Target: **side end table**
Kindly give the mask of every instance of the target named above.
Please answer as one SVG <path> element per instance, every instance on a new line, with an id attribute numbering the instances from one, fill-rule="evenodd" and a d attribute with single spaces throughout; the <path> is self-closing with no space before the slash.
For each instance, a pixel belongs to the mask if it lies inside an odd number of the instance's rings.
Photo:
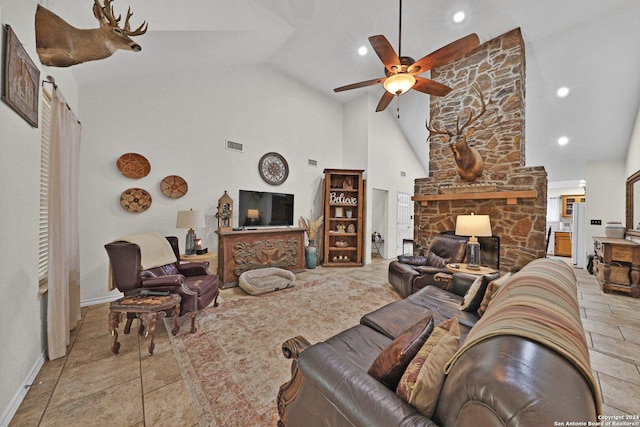
<path id="1" fill-rule="evenodd" d="M 218 264 L 217 257 L 217 252 L 210 252 L 203 254 L 199 255 L 195 255 L 181 254 L 180 257 L 180 262 L 189 262 L 208 261 L 209 265 L 208 269 L 209 273 L 213 275 L 217 275 Z"/>
<path id="2" fill-rule="evenodd" d="M 450 272 L 455 273 L 464 273 L 481 276 L 482 275 L 492 274 L 498 272 L 495 269 L 487 267 L 481 266 L 476 269 L 470 269 L 467 264 L 463 263 L 456 263 L 454 264 L 447 264 L 446 267 Z"/>
<path id="3" fill-rule="evenodd" d="M 157 321 L 165 317 L 167 310 L 173 309 L 174 327 L 171 332 L 175 336 L 179 330 L 179 325 L 178 318 L 180 311 L 181 296 L 177 294 L 171 294 L 167 296 L 142 296 L 138 295 L 126 296 L 118 300 L 111 303 L 109 317 L 109 329 L 113 337 L 111 349 L 113 353 L 118 354 L 120 347 L 118 340 L 118 335 L 117 328 L 123 314 L 128 313 L 133 313 L 143 322 L 139 327 L 138 332 L 140 335 L 144 333 L 144 321 L 147 325 L 147 331 L 146 335 L 150 336 L 150 341 L 148 347 L 149 353 L 153 355 L 155 328 Z M 126 329 L 124 333 L 129 333 Z"/>

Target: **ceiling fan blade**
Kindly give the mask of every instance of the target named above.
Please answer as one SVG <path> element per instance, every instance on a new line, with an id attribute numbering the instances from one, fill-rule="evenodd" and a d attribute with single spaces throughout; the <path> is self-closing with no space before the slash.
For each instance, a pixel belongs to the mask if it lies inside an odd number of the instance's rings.
<path id="1" fill-rule="evenodd" d="M 384 93 L 379 102 L 376 109 L 376 112 L 380 112 L 386 109 L 386 108 L 394 98 L 394 95 L 389 92 L 385 90 Z"/>
<path id="2" fill-rule="evenodd" d="M 416 82 L 412 88 L 412 89 L 428 94 L 436 96 L 445 96 L 453 89 L 448 86 L 430 79 L 425 78 L 416 76 Z"/>
<path id="3" fill-rule="evenodd" d="M 334 92 L 339 92 L 353 89 L 381 84 L 387 78 L 378 78 L 376 79 L 355 83 L 340 87 L 334 89 Z"/>
<path id="4" fill-rule="evenodd" d="M 392 71 L 392 67 L 397 67 L 401 65 L 401 61 L 393 48 L 385 36 L 381 35 L 377 35 L 369 37 L 369 40 L 373 48 L 385 66 L 386 70 Z"/>
<path id="5" fill-rule="evenodd" d="M 429 54 L 417 61 L 408 68 L 408 72 L 412 74 L 419 74 L 427 71 L 435 67 L 449 62 L 455 60 L 479 46 L 479 39 L 476 33 L 472 33 L 445 46 Z"/>

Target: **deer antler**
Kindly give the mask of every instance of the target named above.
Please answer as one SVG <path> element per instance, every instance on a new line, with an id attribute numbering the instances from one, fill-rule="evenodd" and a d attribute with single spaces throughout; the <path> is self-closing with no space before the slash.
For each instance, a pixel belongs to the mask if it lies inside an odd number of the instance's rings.
<path id="1" fill-rule="evenodd" d="M 450 139 L 451 138 L 455 135 L 445 127 L 444 129 L 436 127 L 437 126 L 432 123 L 431 126 L 428 121 L 427 119 L 427 121 L 426 126 L 429 132 L 429 135 L 428 140 L 430 140 L 433 136 L 438 135 L 448 135 Z"/>
<path id="2" fill-rule="evenodd" d="M 129 20 L 132 15 L 133 15 L 133 11 L 132 13 L 129 6 L 127 13 L 123 30 L 124 33 L 129 36 L 135 36 L 144 34 L 147 30 L 148 25 L 145 20 L 135 31 L 130 31 L 130 27 Z"/>
<path id="3" fill-rule="evenodd" d="M 94 0 L 94 5 L 93 9 L 94 15 L 101 23 L 109 24 L 110 26 L 117 27 L 119 22 L 121 19 L 121 14 L 116 19 L 113 13 L 113 8 L 111 4 L 112 0 L 104 0 L 104 7 L 100 4 L 99 0 Z"/>
<path id="4" fill-rule="evenodd" d="M 485 102 L 484 97 L 477 81 L 473 86 L 473 90 L 479 95 L 481 103 L 481 109 L 479 113 L 474 117 L 472 110 L 470 108 L 469 116 L 468 120 L 460 128 L 459 124 L 460 118 L 460 114 L 458 117 L 456 123 L 456 131 L 459 136 L 470 124 L 475 123 L 486 111 L 488 103 L 489 104 L 492 102 L 491 97 L 488 102 Z"/>
<path id="5" fill-rule="evenodd" d="M 99 0 L 94 0 L 93 12 L 95 17 L 102 23 L 107 24 L 112 27 L 118 27 L 119 23 L 121 20 L 121 14 L 116 19 L 112 4 L 113 0 L 104 0 L 104 7 L 100 4 Z M 129 19 L 133 14 L 129 7 L 125 21 L 124 26 L 122 30 L 125 35 L 130 36 L 135 36 L 144 34 L 147 30 L 147 24 L 145 20 L 136 30 L 132 31 L 130 29 Z"/>

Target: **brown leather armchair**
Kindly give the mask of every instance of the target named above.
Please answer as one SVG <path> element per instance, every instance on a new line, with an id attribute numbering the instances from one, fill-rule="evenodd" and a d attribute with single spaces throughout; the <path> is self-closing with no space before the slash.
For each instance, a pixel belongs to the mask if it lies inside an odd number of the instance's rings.
<path id="1" fill-rule="evenodd" d="M 403 298 L 428 285 L 433 285 L 443 288 L 447 282 L 439 283 L 436 276 L 439 273 L 449 273 L 445 265 L 449 263 L 461 263 L 465 260 L 467 239 L 463 237 L 452 235 L 441 234 L 434 237 L 425 256 L 400 255 L 397 261 L 393 261 L 389 264 L 388 275 L 389 282 Z"/>
<path id="2" fill-rule="evenodd" d="M 195 332 L 195 316 L 197 311 L 206 307 L 213 301 L 216 307 L 219 291 L 218 276 L 210 274 L 207 269 L 209 262 L 192 262 L 181 264 L 177 237 L 171 236 L 165 238 L 169 241 L 176 256 L 177 262 L 145 270 L 141 269 L 141 253 L 140 248 L 137 244 L 121 241 L 109 243 L 105 246 L 111 265 L 113 284 L 127 296 L 137 294 L 144 290 L 162 292 L 178 293 L 182 299 L 180 306 L 180 315 L 190 313 L 191 319 L 191 333 Z M 133 319 L 128 318 L 125 328 L 125 333 L 128 333 Z"/>

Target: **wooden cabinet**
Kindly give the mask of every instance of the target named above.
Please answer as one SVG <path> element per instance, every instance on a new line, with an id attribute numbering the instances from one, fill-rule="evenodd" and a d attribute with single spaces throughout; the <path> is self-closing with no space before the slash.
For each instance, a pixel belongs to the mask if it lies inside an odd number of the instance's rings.
<path id="1" fill-rule="evenodd" d="M 586 197 L 583 195 L 562 195 L 562 209 L 561 213 L 564 218 L 571 217 L 573 212 L 573 203 L 583 203 L 586 201 Z"/>
<path id="2" fill-rule="evenodd" d="M 268 228 L 255 230 L 227 231 L 222 230 L 216 231 L 218 235 L 218 274 L 221 282 L 220 287 L 225 288 L 236 286 L 240 275 L 246 271 L 268 267 L 276 267 L 297 272 L 304 271 L 304 228 Z"/>
<path id="3" fill-rule="evenodd" d="M 364 266 L 364 213 L 365 197 L 363 175 L 363 170 L 324 169 L 325 174 L 323 194 L 323 214 L 325 219 L 323 233 L 322 260 L 323 266 L 329 267 L 340 266 Z"/>
<path id="4" fill-rule="evenodd" d="M 629 293 L 633 297 L 637 298 L 640 297 L 640 289 L 639 285 L 640 277 L 640 244 L 625 239 L 601 237 L 594 237 L 594 248 L 596 255 L 594 262 L 594 274 L 600 283 L 604 291 L 614 290 Z"/>
<path id="5" fill-rule="evenodd" d="M 554 256 L 572 257 L 572 252 L 571 233 L 563 231 L 555 231 L 554 248 Z"/>

